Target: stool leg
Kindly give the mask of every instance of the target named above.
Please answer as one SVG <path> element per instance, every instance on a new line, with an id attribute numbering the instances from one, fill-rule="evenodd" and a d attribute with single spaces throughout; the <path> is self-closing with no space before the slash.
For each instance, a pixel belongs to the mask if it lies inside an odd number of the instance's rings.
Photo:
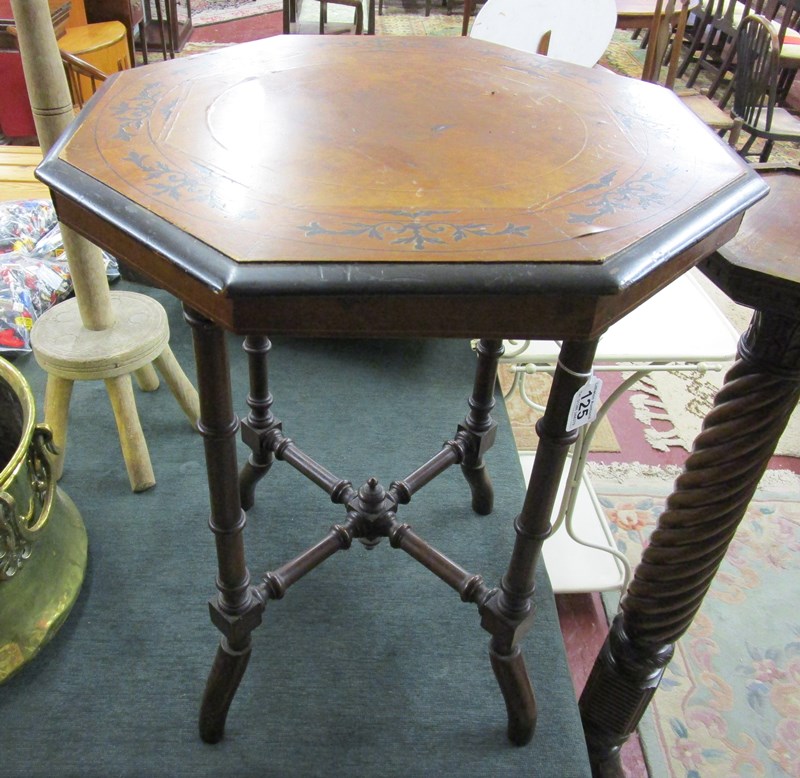
<path id="1" fill-rule="evenodd" d="M 134 376 L 140 390 L 146 392 L 152 392 L 157 390 L 159 386 L 159 381 L 158 376 L 151 363 L 134 371 Z"/>
<path id="2" fill-rule="evenodd" d="M 53 443 L 58 449 L 58 453 L 52 457 L 53 476 L 57 480 L 62 477 L 67 436 L 69 406 L 73 387 L 73 381 L 49 374 L 47 380 L 45 393 L 44 410 L 45 421 L 51 428 L 53 432 Z"/>
<path id="3" fill-rule="evenodd" d="M 490 514 L 493 507 L 493 487 L 482 458 L 494 442 L 497 424 L 491 417 L 491 410 L 495 407 L 494 393 L 497 375 L 498 361 L 503 352 L 502 340 L 480 340 L 477 347 L 478 358 L 472 395 L 469 400 L 470 410 L 464 422 L 459 428 L 462 433 L 466 432 L 472 439 L 470 451 L 462 466 L 462 471 L 470 487 L 473 510 L 482 515 Z"/>
<path id="4" fill-rule="evenodd" d="M 143 64 L 148 64 L 148 56 L 146 32 L 146 16 L 139 25 L 139 32 L 141 43 Z M 132 61 L 132 67 L 135 62 L 135 58 Z M 135 57 L 135 51 L 133 56 Z"/>
<path id="5" fill-rule="evenodd" d="M 482 612 L 482 625 L 492 636 L 490 647 L 491 663 L 505 700 L 508 714 L 508 737 L 514 744 L 521 745 L 532 739 L 536 722 L 536 704 L 519 644 L 522 637 L 532 627 L 534 614 L 531 602 L 535 589 L 535 572 L 542 545 L 552 530 L 550 522 L 562 473 L 569 449 L 577 438 L 579 432 L 566 430 L 574 397 L 589 379 L 597 341 L 589 342 L 566 342 L 562 347 L 545 413 L 536 426 L 539 440 L 535 462 L 522 510 L 515 522 L 516 540 L 509 565 L 498 592 L 485 605 Z"/>
<path id="6" fill-rule="evenodd" d="M 132 490 L 136 492 L 144 491 L 155 486 L 155 479 L 144 435 L 137 412 L 130 374 L 112 378 L 104 379 L 117 425 L 122 451 Z"/>
<path id="7" fill-rule="evenodd" d="M 174 356 L 168 344 L 154 362 L 183 411 L 193 426 L 196 426 L 200 416 L 199 400 L 197 391 L 184 372 Z"/>

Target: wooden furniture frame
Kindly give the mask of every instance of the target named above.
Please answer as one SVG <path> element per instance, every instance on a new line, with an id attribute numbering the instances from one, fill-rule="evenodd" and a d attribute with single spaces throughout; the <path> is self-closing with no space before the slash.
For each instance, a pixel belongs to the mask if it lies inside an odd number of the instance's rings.
<path id="1" fill-rule="evenodd" d="M 128 44 L 131 67 L 136 67 L 136 59 L 134 31 L 137 27 L 144 65 L 148 63 L 148 55 L 145 12 L 142 4 L 143 0 L 84 0 L 87 23 L 95 23 L 113 21 L 119 21 L 125 26 Z"/>
<path id="2" fill-rule="evenodd" d="M 387 538 L 477 607 L 482 626 L 490 635 L 490 661 L 508 709 L 508 738 L 519 745 L 531 740 L 537 720 L 535 699 L 519 644 L 534 623 L 533 578 L 549 525 L 559 477 L 581 421 L 597 338 L 607 327 L 734 236 L 746 208 L 766 193 L 764 182 L 689 113 L 678 110 L 666 127 L 660 118 L 671 95 L 650 85 L 465 38 L 385 38 L 295 35 L 278 37 L 115 75 L 38 171 L 51 188 L 59 217 L 180 298 L 194 338 L 213 532 L 218 555 L 217 589 L 209 611 L 222 635 L 200 712 L 200 734 L 209 743 L 222 739 L 228 710 L 250 658 L 253 630 L 261 623 L 265 607 L 325 560 L 359 540 L 369 545 Z M 269 335 L 466 338 L 482 333 L 468 412 L 451 440 L 413 472 L 384 486 L 372 477 L 359 487 L 315 460 L 287 435 L 273 413 L 268 377 Z M 516 538 L 506 574 L 495 588 L 423 540 L 400 516 L 415 493 L 449 468 L 459 464 L 469 486 L 475 512 L 491 513 L 493 493 L 485 462 L 498 429 L 491 415 L 502 339 L 535 335 L 564 341 L 539 435 L 542 442 L 522 510 L 514 521 Z M 325 492 L 344 514 L 328 533 L 296 557 L 251 581 L 242 532 L 257 483 L 277 461 L 289 464 Z M 251 454 L 239 474 L 236 435 L 240 427 L 231 398 L 226 331 L 244 336 L 250 369 L 249 412 L 240 429 Z M 538 154 L 532 146 L 531 121 L 560 128 L 558 136 L 578 145 L 559 152 L 542 132 Z M 239 111 L 246 111 L 255 132 L 243 134 Z M 261 104 L 269 113 L 269 123 L 253 114 Z M 676 156 L 691 155 L 692 164 L 675 164 Z M 329 139 L 346 137 L 353 142 L 332 146 Z"/>

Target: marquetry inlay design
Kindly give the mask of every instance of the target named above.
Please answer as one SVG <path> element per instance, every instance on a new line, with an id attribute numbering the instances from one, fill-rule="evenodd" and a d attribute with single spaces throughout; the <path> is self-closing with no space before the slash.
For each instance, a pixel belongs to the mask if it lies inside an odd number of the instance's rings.
<path id="1" fill-rule="evenodd" d="M 670 171 L 666 170 L 663 175 L 657 175 L 649 171 L 637 178 L 630 179 L 614 187 L 613 181 L 619 171 L 614 170 L 600 177 L 595 183 L 584 186 L 579 191 L 583 192 L 598 191 L 598 196 L 585 202 L 585 212 L 580 213 L 574 212 L 569 215 L 568 223 L 582 223 L 591 224 L 603 217 L 626 211 L 646 211 L 650 209 L 663 207 L 668 201 Z"/>
<path id="2" fill-rule="evenodd" d="M 324 226 L 316 221 L 300 228 L 307 238 L 323 235 L 365 236 L 380 241 L 387 241 L 393 245 L 409 245 L 418 251 L 437 245 L 443 245 L 475 238 L 495 237 L 505 235 L 527 236 L 530 226 L 507 223 L 504 227 L 479 222 L 457 223 L 440 219 L 430 219 L 430 217 L 444 216 L 458 211 L 376 211 L 377 214 L 397 217 L 393 219 L 383 219 L 372 223 L 356 222 L 347 227 L 336 229 Z"/>

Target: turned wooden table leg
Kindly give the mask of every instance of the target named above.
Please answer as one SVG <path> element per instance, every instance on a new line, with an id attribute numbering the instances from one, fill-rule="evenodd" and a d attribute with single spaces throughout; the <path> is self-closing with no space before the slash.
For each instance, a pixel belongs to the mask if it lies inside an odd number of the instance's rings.
<path id="1" fill-rule="evenodd" d="M 508 737 L 514 744 L 523 745 L 530 741 L 534 733 L 537 715 L 536 702 L 519 644 L 520 640 L 533 624 L 534 612 L 532 604 L 535 572 L 543 543 L 551 532 L 551 517 L 556 500 L 562 471 L 570 448 L 577 438 L 578 430 L 566 431 L 575 395 L 585 386 L 590 376 L 597 341 L 581 343 L 567 341 L 562 348 L 545 413 L 536 425 L 539 441 L 533 469 L 522 511 L 515 521 L 516 539 L 509 566 L 498 591 L 482 608 L 482 625 L 492 636 L 490 643 L 491 664 L 505 701 L 508 715 Z"/>
<path id="2" fill-rule="evenodd" d="M 223 635 L 206 686 L 200 711 L 199 728 L 202 739 L 207 742 L 218 742 L 223 736 L 227 713 L 249 660 L 252 630 L 260 624 L 263 605 L 254 588 L 250 586 L 250 575 L 246 565 L 242 532 L 247 521 L 239 499 L 236 442 L 239 423 L 233 411 L 226 340 L 222 330 L 191 309 L 185 307 L 185 318 L 192 327 L 200 400 L 200 420 L 197 425 L 204 440 L 208 477 L 211 513 L 209 525 L 215 536 L 218 565 L 217 581 L 218 596 L 210 602 L 211 620 Z"/>
<path id="3" fill-rule="evenodd" d="M 248 356 L 249 376 L 249 390 L 247 401 L 250 410 L 247 418 L 242 425 L 242 440 L 251 448 L 251 453 L 240 475 L 240 491 L 242 506 L 247 511 L 253 506 L 256 485 L 260 479 L 264 477 L 274 462 L 274 453 L 265 446 L 264 433 L 271 429 L 281 427 L 270 410 L 274 400 L 269 391 L 268 374 L 268 355 L 272 345 L 266 336 L 248 336 L 245 340 L 243 347 Z"/>
<path id="4" fill-rule="evenodd" d="M 496 435 L 497 423 L 492 419 L 491 412 L 495 405 L 494 394 L 497 376 L 498 362 L 504 351 L 502 340 L 479 340 L 477 347 L 477 355 L 478 359 L 472 394 L 469 400 L 470 411 L 459 429 L 465 432 L 474 440 L 462 465 L 462 471 L 470 487 L 473 510 L 482 515 L 489 515 L 492 511 L 494 498 L 492 485 L 484 463 L 484 455 L 493 445 Z"/>
<path id="5" fill-rule="evenodd" d="M 800 399 L 800 319 L 767 312 L 757 312 L 739 345 L 738 361 L 731 368 L 697 439 L 647 547 L 579 702 L 595 776 L 622 776 L 618 750 L 638 724 L 673 653 L 674 643 L 689 627 L 700 606 L 793 411 Z"/>

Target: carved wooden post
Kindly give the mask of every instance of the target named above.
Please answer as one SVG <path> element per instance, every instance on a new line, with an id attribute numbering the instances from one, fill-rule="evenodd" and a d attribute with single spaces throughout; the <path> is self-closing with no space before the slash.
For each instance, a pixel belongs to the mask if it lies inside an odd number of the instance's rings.
<path id="1" fill-rule="evenodd" d="M 686 632 L 696 614 L 800 397 L 800 309 L 796 308 L 794 316 L 758 310 L 739 345 L 738 361 L 731 368 L 689 456 L 635 574 L 581 697 L 580 709 L 595 776 L 622 776 L 618 750 L 636 728 L 672 656 L 674 643 Z"/>

